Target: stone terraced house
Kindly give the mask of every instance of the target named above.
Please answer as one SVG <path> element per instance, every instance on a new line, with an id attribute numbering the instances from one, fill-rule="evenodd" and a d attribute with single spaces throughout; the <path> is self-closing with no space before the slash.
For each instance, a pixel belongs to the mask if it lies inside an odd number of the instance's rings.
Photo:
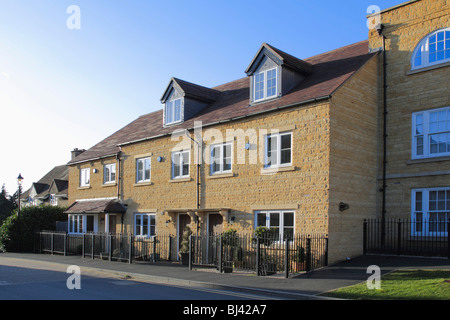
<path id="1" fill-rule="evenodd" d="M 264 42 L 249 63 L 243 78 L 212 88 L 172 77 L 161 97 L 163 109 L 142 116 L 71 160 L 69 165 L 69 233 L 106 231 L 148 236 L 162 233 L 181 234 L 186 225 L 201 233 L 220 232 L 233 228 L 238 231 L 252 231 L 258 226 L 276 227 L 280 234 L 328 234 L 329 262 L 361 254 L 363 249 L 363 219 L 385 216 L 420 220 L 450 217 L 450 146 L 450 8 L 447 0 L 409 1 L 378 13 L 382 26 L 371 30 L 367 40 L 302 60 Z M 416 229 L 422 233 L 433 230 Z"/>

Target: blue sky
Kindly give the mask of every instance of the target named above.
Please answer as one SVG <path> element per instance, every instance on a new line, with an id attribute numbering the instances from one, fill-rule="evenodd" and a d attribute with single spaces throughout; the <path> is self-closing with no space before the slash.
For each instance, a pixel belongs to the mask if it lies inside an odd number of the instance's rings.
<path id="1" fill-rule="evenodd" d="M 287 0 L 272 1 L 234 0 L 221 1 L 209 0 L 167 0 L 163 1 L 143 0 L 0 0 L 0 127 L 3 139 L 0 154 L 0 185 L 4 183 L 11 194 L 17 189 L 16 178 L 20 172 L 25 177 L 24 190 L 55 166 L 67 163 L 70 159 L 70 151 L 75 148 L 89 148 L 141 115 L 161 109 L 160 97 L 172 76 L 208 87 L 219 85 L 245 76 L 244 71 L 262 43 L 266 42 L 299 58 L 305 58 L 363 40 L 367 39 L 366 15 L 369 5 L 376 5 L 384 9 L 403 3 L 405 0 L 367 0 L 325 1 Z M 71 4 L 80 8 L 80 29 L 68 29 L 66 22 L 72 17 L 66 10 Z"/>

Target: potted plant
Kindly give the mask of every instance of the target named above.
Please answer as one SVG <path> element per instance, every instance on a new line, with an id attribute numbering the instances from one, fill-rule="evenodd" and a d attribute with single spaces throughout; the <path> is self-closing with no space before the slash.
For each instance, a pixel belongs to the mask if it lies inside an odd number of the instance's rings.
<path id="1" fill-rule="evenodd" d="M 291 269 L 295 272 L 305 271 L 306 269 L 306 262 L 305 264 L 306 258 L 306 254 L 305 250 L 303 246 L 300 245 L 296 247 L 295 253 L 295 257 L 293 261 L 291 263 Z"/>
<path id="2" fill-rule="evenodd" d="M 180 247 L 179 254 L 182 264 L 183 265 L 188 265 L 189 263 L 189 239 L 192 234 L 191 228 L 187 227 L 186 227 L 182 235 Z"/>

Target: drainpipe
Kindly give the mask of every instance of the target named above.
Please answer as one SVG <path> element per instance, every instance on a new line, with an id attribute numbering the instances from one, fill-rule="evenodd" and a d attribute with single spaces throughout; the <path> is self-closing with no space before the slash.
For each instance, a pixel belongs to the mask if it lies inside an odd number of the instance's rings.
<path id="1" fill-rule="evenodd" d="M 382 34 L 384 27 L 383 23 L 376 27 L 378 33 L 382 38 L 383 65 L 383 160 L 382 187 L 380 190 L 382 193 L 382 217 L 381 244 L 384 245 L 385 237 L 386 233 L 385 229 L 386 209 L 386 187 L 387 189 L 386 180 L 387 154 L 387 113 L 387 71 L 386 48 L 386 37 Z"/>
<path id="2" fill-rule="evenodd" d="M 196 144 L 197 144 L 197 156 L 196 175 L 196 201 L 197 213 L 200 208 L 200 183 L 199 179 L 200 169 L 200 146 L 199 142 L 198 142 L 190 136 L 187 130 L 185 130 L 185 135 L 190 139 Z M 196 220 L 197 226 L 197 236 L 198 238 L 199 230 L 199 218 L 197 215 L 197 222 Z"/>
<path id="3" fill-rule="evenodd" d="M 121 147 L 119 147 L 119 151 L 117 152 L 116 157 L 118 164 L 116 172 L 117 180 L 117 198 L 120 202 L 120 195 L 121 177 Z M 121 217 L 121 233 L 123 233 L 124 223 L 124 214 L 122 214 Z"/>

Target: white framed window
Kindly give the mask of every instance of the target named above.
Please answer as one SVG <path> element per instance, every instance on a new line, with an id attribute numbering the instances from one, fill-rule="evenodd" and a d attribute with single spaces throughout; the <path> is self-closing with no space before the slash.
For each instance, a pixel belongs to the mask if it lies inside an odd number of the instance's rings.
<path id="1" fill-rule="evenodd" d="M 411 203 L 411 229 L 413 235 L 434 236 L 448 236 L 447 223 L 450 218 L 450 187 L 446 187 L 444 188 L 434 188 L 416 189 L 412 190 Z"/>
<path id="2" fill-rule="evenodd" d="M 292 132 L 283 132 L 274 134 L 266 135 L 265 146 L 265 167 L 270 168 L 284 166 L 288 166 L 292 164 Z"/>
<path id="3" fill-rule="evenodd" d="M 216 174 L 224 173 L 228 173 L 232 171 L 232 142 L 228 143 L 218 144 L 211 146 L 211 175 Z"/>
<path id="4" fill-rule="evenodd" d="M 139 214 L 135 214 L 134 228 L 135 232 L 135 236 L 148 237 L 157 235 L 156 234 L 156 214 L 140 213 Z"/>
<path id="5" fill-rule="evenodd" d="M 171 157 L 172 159 L 172 179 L 182 178 L 189 177 L 190 150 L 185 150 L 187 151 L 181 151 L 173 152 Z"/>
<path id="6" fill-rule="evenodd" d="M 257 211 L 255 215 L 255 228 L 260 227 L 266 227 L 270 229 L 274 229 L 278 230 L 278 235 L 280 240 L 284 240 L 288 237 L 289 239 L 293 239 L 294 235 L 294 219 L 295 213 L 291 210 L 270 210 L 268 211 Z"/>
<path id="7" fill-rule="evenodd" d="M 116 181 L 116 164 L 108 164 L 104 165 L 104 184 L 113 183 Z"/>
<path id="8" fill-rule="evenodd" d="M 443 108 L 413 113 L 412 120 L 412 158 L 427 158 L 445 156 L 450 156 L 450 107 Z"/>
<path id="9" fill-rule="evenodd" d="M 80 187 L 85 187 L 90 185 L 90 168 L 82 168 L 84 169 L 80 169 Z"/>
<path id="10" fill-rule="evenodd" d="M 450 28 L 443 29 L 437 30 L 428 35 L 418 44 L 413 53 L 412 60 L 411 59 L 412 70 L 424 68 L 430 66 L 436 65 L 447 62 L 450 62 Z"/>
<path id="11" fill-rule="evenodd" d="M 149 157 L 145 158 L 141 158 L 136 160 L 136 183 L 149 182 L 151 177 L 151 159 L 152 158 Z"/>
<path id="12" fill-rule="evenodd" d="M 258 101 L 278 96 L 277 95 L 278 81 L 278 73 L 277 68 L 270 69 L 260 72 L 253 75 L 253 97 L 254 101 Z"/>
<path id="13" fill-rule="evenodd" d="M 52 206 L 56 206 L 58 205 L 57 196 L 56 198 L 55 194 L 50 194 L 50 205 Z"/>
<path id="14" fill-rule="evenodd" d="M 96 225 L 95 216 L 91 215 L 69 215 L 68 218 L 68 232 L 72 234 L 82 234 L 88 232 L 92 232 L 96 231 Z"/>
<path id="15" fill-rule="evenodd" d="M 171 100 L 166 102 L 165 107 L 165 124 L 167 125 L 177 123 L 182 121 L 182 99 L 180 98 L 178 99 Z"/>

